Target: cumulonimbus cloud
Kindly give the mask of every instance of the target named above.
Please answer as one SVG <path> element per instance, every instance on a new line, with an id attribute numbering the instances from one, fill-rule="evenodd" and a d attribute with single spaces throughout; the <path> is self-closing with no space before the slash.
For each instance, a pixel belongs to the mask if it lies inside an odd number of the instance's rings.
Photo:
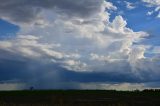
<path id="1" fill-rule="evenodd" d="M 127 27 L 127 23 L 122 16 L 117 16 L 111 21 L 109 20 L 111 12 L 116 10 L 116 7 L 111 3 L 104 0 L 83 0 L 79 1 L 71 0 L 47 0 L 43 1 L 37 0 L 29 1 L 25 0 L 7 1 L 1 0 L 0 9 L 1 18 L 20 26 L 20 30 L 15 38 L 0 41 L 0 80 L 3 81 L 19 81 L 26 84 L 35 86 L 38 88 L 81 88 L 82 84 L 89 83 L 141 83 L 153 81 L 159 81 L 159 72 L 157 71 L 160 66 L 158 62 L 160 60 L 153 57 L 147 57 L 144 55 L 148 46 L 142 44 L 140 45 L 134 45 L 144 39 L 144 37 L 149 36 L 146 32 L 141 31 L 139 32 L 135 32 L 131 29 Z"/>

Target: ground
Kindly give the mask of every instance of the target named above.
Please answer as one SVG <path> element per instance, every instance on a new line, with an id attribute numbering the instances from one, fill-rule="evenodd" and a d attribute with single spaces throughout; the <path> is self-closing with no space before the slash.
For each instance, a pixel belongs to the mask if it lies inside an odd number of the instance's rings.
<path id="1" fill-rule="evenodd" d="M 116 91 L 94 90 L 44 90 L 46 91 L 40 90 L 35 90 L 31 91 L 16 91 L 0 92 L 0 106 L 160 106 L 160 91 L 142 91 L 144 92 L 136 91 Z"/>

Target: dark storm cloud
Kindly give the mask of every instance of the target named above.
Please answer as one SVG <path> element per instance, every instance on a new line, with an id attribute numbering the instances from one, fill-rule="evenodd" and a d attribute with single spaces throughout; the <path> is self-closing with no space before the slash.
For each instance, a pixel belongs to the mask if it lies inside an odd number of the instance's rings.
<path id="1" fill-rule="evenodd" d="M 28 86 L 32 85 L 40 89 L 58 88 L 67 89 L 77 89 L 79 88 L 78 84 L 81 83 L 125 83 L 123 82 L 132 83 L 141 83 L 153 81 L 157 81 L 159 79 L 153 78 L 150 79 L 147 75 L 142 79 L 138 77 L 131 72 L 125 72 L 119 69 L 118 70 L 119 72 L 92 72 L 77 72 L 70 70 L 68 70 L 62 67 L 61 64 L 56 63 L 52 63 L 48 61 L 42 61 L 34 59 L 27 57 L 27 58 L 21 55 L 15 54 L 8 51 L 0 50 L 0 55 L 1 53 L 0 60 L 0 82 L 15 81 L 25 83 L 27 87 Z M 128 68 L 130 67 L 126 68 L 126 70 L 131 70 Z"/>
<path id="2" fill-rule="evenodd" d="M 54 9 L 60 12 L 60 13 L 64 13 L 70 16 L 87 17 L 96 13 L 97 11 L 98 13 L 101 9 L 101 5 L 102 5 L 104 0 L 13 0 L 0 0 L 0 17 L 3 18 L 8 18 L 13 21 L 20 22 L 29 22 L 33 20 L 37 17 L 38 13 L 43 9 Z"/>

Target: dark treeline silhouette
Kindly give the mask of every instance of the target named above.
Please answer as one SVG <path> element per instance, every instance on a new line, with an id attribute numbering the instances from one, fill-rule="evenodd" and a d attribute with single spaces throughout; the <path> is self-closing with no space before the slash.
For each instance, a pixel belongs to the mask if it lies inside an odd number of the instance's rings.
<path id="1" fill-rule="evenodd" d="M 160 92 L 160 89 L 144 89 L 143 92 Z"/>
<path id="2" fill-rule="evenodd" d="M 150 89 L 140 90 L 126 91 L 106 90 L 35 90 L 34 88 L 34 90 L 30 88 L 29 90 L 19 91 L 10 91 L 4 92 L 0 91 L 0 106 L 160 106 L 160 89 Z"/>

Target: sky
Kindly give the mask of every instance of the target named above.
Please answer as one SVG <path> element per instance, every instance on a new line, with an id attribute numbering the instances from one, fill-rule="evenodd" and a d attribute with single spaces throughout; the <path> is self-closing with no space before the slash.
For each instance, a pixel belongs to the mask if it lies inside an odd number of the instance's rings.
<path id="1" fill-rule="evenodd" d="M 106 90 L 110 89 L 121 90 L 133 90 L 138 89 L 140 90 L 148 88 L 160 88 L 160 30 L 159 32 L 160 24 L 160 0 L 44 0 L 34 0 L 30 1 L 26 0 L 0 0 L 0 78 L 0 90 L 17 90 L 28 89 L 32 86 L 36 89 L 101 89 Z"/>

